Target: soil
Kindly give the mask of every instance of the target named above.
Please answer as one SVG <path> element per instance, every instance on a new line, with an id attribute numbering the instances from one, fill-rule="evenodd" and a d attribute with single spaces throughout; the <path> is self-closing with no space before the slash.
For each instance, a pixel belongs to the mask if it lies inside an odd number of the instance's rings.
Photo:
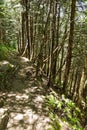
<path id="1" fill-rule="evenodd" d="M 9 61 L 12 66 L 13 64 L 13 69 L 9 71 L 5 72 L 6 77 L 5 78 L 5 83 L 3 83 L 4 89 L 4 90 L 0 92 L 0 113 L 0 117 L 4 118 L 3 117 L 4 113 L 9 113 L 9 120 L 7 124 L 7 128 L 6 130 L 45 130 L 49 128 L 50 120 L 46 111 L 44 108 L 44 104 L 46 95 L 47 94 L 46 87 L 47 81 L 46 79 L 41 77 L 42 76 L 38 76 L 38 78 L 36 78 L 36 70 L 35 65 L 32 64 L 27 58 L 18 56 L 13 56 L 15 57 L 9 57 L 8 59 L 8 63 Z M 2 119 L 1 120 L 2 122 Z"/>

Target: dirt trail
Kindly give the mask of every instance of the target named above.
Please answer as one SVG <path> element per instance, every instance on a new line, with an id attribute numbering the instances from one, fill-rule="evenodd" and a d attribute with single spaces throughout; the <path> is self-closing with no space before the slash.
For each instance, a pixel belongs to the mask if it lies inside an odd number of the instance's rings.
<path id="1" fill-rule="evenodd" d="M 2 100 L 2 105 L 0 109 L 0 117 L 2 117 L 3 113 L 8 111 L 9 115 L 9 119 L 6 130 L 45 130 L 49 128 L 50 119 L 48 118 L 46 110 L 44 108 L 44 102 L 46 94 L 46 89 L 47 79 L 46 81 L 45 76 L 43 79 L 40 75 L 38 78 L 38 81 L 35 75 L 36 70 L 32 63 L 28 61 L 28 59 L 22 57 L 18 57 L 17 56 L 9 58 L 10 63 L 13 65 L 13 69 L 11 73 L 10 73 L 6 76 L 6 80 L 7 80 L 5 84 L 8 85 L 4 87 L 8 87 L 9 85 L 10 90 L 7 92 L 0 92 L 0 100 Z"/>

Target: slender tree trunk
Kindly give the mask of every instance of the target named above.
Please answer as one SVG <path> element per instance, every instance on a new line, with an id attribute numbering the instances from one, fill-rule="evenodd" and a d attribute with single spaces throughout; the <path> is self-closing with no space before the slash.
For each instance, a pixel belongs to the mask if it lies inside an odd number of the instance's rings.
<path id="1" fill-rule="evenodd" d="M 31 60 L 33 58 L 34 54 L 34 49 L 33 36 L 33 17 L 30 16 L 30 41 L 31 45 L 30 43 L 31 47 L 31 52 L 30 50 L 31 56 Z"/>
<path id="2" fill-rule="evenodd" d="M 61 56 L 60 67 L 61 68 L 58 74 L 59 80 L 59 85 L 61 85 L 62 75 L 62 68 L 61 67 L 63 63 L 64 55 L 64 48 L 62 48 L 62 52 Z"/>
<path id="3" fill-rule="evenodd" d="M 75 100 L 73 99 L 75 99 L 77 94 L 76 91 L 76 86 L 78 75 L 78 70 L 77 68 L 74 76 L 75 77 L 73 83 L 74 81 L 72 88 L 71 93 L 73 101 Z"/>
<path id="4" fill-rule="evenodd" d="M 25 37 L 25 31 L 24 33 L 25 27 L 25 16 L 23 11 L 21 15 L 22 15 L 22 46 L 21 50 L 22 48 L 21 53 L 25 52 L 24 51 L 25 45 L 24 35 Z"/>
<path id="5" fill-rule="evenodd" d="M 28 0 L 25 0 L 25 4 L 26 10 L 25 12 L 26 16 L 26 41 L 27 43 L 25 44 L 28 44 L 28 56 L 30 60 L 30 44 L 29 31 L 29 25 L 28 14 L 29 8 L 29 4 Z"/>
<path id="6" fill-rule="evenodd" d="M 56 30 L 56 20 L 57 8 L 57 4 L 55 0 L 53 3 L 53 15 L 52 28 L 52 41 L 51 54 L 51 60 L 50 73 L 48 86 L 53 86 L 54 80 L 55 68 L 56 70 L 55 66 L 56 68 L 55 63 L 55 58 L 53 52 L 55 48 L 55 36 L 56 32 L 55 34 Z"/>
<path id="7" fill-rule="evenodd" d="M 68 81 L 68 79 L 70 70 L 72 55 L 72 49 L 73 41 L 74 27 L 75 11 L 76 1 L 77 0 L 72 0 L 71 11 L 70 25 L 70 29 L 69 40 L 68 45 L 67 56 L 65 70 L 64 78 L 63 87 L 63 91 L 65 92 L 67 88 L 66 89 Z"/>
<path id="8" fill-rule="evenodd" d="M 75 102 L 79 102 L 79 91 L 81 79 L 82 74 L 82 70 L 80 69 L 79 68 L 78 73 L 76 85 L 76 93 L 77 95 L 75 99 L 74 100 Z"/>

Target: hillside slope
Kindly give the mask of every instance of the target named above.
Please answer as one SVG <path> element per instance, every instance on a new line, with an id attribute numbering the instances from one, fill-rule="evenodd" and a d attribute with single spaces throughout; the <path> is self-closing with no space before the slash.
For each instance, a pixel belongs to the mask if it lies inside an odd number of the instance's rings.
<path id="1" fill-rule="evenodd" d="M 47 78 L 48 77 L 44 76 L 40 71 L 38 77 L 36 77 L 36 66 L 26 58 L 25 57 L 17 56 L 17 54 L 12 54 L 6 59 L 8 60 L 2 60 L 0 63 L 0 106 L 0 130 L 15 130 L 15 129 L 20 130 L 39 130 L 37 129 L 44 130 L 51 130 L 51 129 L 50 125 L 52 124 L 52 120 L 49 117 L 50 108 L 46 109 L 46 99 L 49 94 L 50 94 L 50 90 L 49 92 L 46 87 L 47 85 Z M 64 123 L 61 119 L 62 118 L 58 117 L 60 128 L 59 126 L 59 130 L 72 130 L 70 126 L 68 123 Z"/>

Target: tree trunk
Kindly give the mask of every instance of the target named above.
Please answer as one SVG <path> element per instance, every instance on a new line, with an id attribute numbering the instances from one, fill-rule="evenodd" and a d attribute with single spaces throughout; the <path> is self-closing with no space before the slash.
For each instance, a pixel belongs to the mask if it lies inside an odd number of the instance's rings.
<path id="1" fill-rule="evenodd" d="M 29 31 L 29 27 L 28 23 L 29 25 L 28 20 L 28 14 L 29 8 L 28 9 L 29 5 L 29 4 L 28 0 L 25 0 L 25 4 L 26 10 L 25 12 L 26 16 L 26 44 L 28 44 L 28 57 L 30 60 L 30 44 Z"/>
<path id="2" fill-rule="evenodd" d="M 72 55 L 72 50 L 73 40 L 74 28 L 74 24 L 75 12 L 76 0 L 72 0 L 71 11 L 70 25 L 69 41 L 68 44 L 67 56 L 65 70 L 64 78 L 63 87 L 63 88 L 64 93 L 67 89 L 66 86 L 67 88 L 68 79 L 70 70 Z"/>

